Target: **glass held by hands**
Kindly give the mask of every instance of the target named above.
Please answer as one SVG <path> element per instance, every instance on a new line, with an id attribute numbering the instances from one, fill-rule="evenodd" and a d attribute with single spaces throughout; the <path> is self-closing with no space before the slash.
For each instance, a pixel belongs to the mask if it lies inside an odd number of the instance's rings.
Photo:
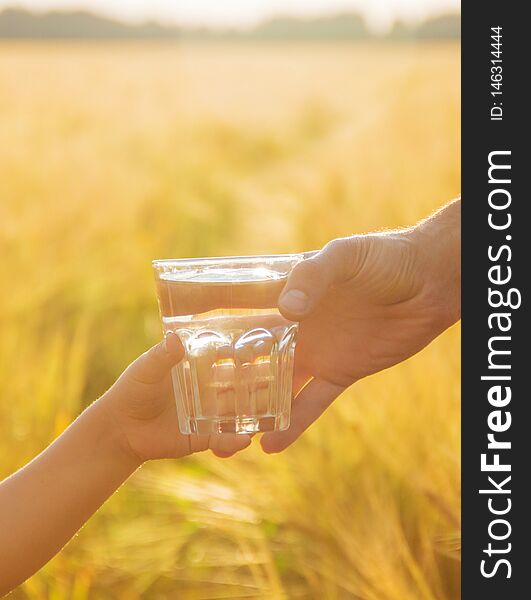
<path id="1" fill-rule="evenodd" d="M 163 260 L 153 261 L 161 317 L 165 334 L 171 330 L 178 335 L 185 349 L 185 357 L 171 372 L 181 433 L 248 433 L 285 430 L 289 427 L 292 389 L 293 361 L 298 325 L 282 316 L 277 308 L 278 298 L 294 265 L 302 259 L 302 255 L 273 255 L 269 256 Z"/>

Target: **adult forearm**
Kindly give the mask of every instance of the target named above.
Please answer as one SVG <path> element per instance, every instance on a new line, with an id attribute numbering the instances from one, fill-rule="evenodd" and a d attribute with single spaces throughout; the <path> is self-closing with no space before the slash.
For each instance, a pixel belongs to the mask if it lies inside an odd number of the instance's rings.
<path id="1" fill-rule="evenodd" d="M 0 595 L 7 593 L 35 572 L 56 554 L 98 508 L 131 474 L 139 466 L 124 450 L 105 413 L 96 402 L 88 409 L 57 439 L 43 452 L 30 463 L 0 484 Z"/>

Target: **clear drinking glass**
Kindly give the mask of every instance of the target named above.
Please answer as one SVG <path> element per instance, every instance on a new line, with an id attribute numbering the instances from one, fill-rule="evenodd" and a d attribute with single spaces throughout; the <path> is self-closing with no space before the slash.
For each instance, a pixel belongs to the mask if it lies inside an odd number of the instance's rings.
<path id="1" fill-rule="evenodd" d="M 282 317 L 277 308 L 278 297 L 293 266 L 302 259 L 302 255 L 272 255 L 262 256 L 161 260 L 153 261 L 159 305 L 164 332 L 173 331 L 180 337 L 186 352 L 184 359 L 171 371 L 181 433 L 250 433 L 285 429 L 289 426 L 292 388 L 293 361 L 298 325 Z"/>

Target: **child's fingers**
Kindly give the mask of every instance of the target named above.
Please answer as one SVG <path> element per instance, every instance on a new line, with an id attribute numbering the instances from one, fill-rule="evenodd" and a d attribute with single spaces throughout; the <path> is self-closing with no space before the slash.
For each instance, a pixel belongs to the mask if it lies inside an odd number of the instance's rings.
<path id="1" fill-rule="evenodd" d="M 219 434 L 217 435 L 211 435 L 209 441 L 209 447 L 215 455 L 221 458 L 227 458 L 240 451 L 246 448 L 250 445 L 252 440 L 249 435 L 235 434 Z"/>
<path id="2" fill-rule="evenodd" d="M 166 336 L 165 340 L 154 346 L 143 354 L 131 365 L 132 375 L 137 381 L 147 384 L 152 384 L 157 382 L 164 378 L 172 367 L 180 361 L 184 355 L 184 349 L 179 338 L 175 333 L 169 332 Z"/>

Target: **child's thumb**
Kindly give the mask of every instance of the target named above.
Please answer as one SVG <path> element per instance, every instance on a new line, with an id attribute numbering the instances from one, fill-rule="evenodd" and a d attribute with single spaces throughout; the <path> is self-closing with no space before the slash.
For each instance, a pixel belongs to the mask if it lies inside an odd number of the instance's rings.
<path id="1" fill-rule="evenodd" d="M 175 333 L 169 332 L 163 341 L 154 346 L 140 356 L 131 366 L 132 374 L 135 379 L 141 383 L 152 384 L 157 382 L 164 378 L 172 367 L 180 361 L 184 355 L 184 349 L 179 338 Z"/>

